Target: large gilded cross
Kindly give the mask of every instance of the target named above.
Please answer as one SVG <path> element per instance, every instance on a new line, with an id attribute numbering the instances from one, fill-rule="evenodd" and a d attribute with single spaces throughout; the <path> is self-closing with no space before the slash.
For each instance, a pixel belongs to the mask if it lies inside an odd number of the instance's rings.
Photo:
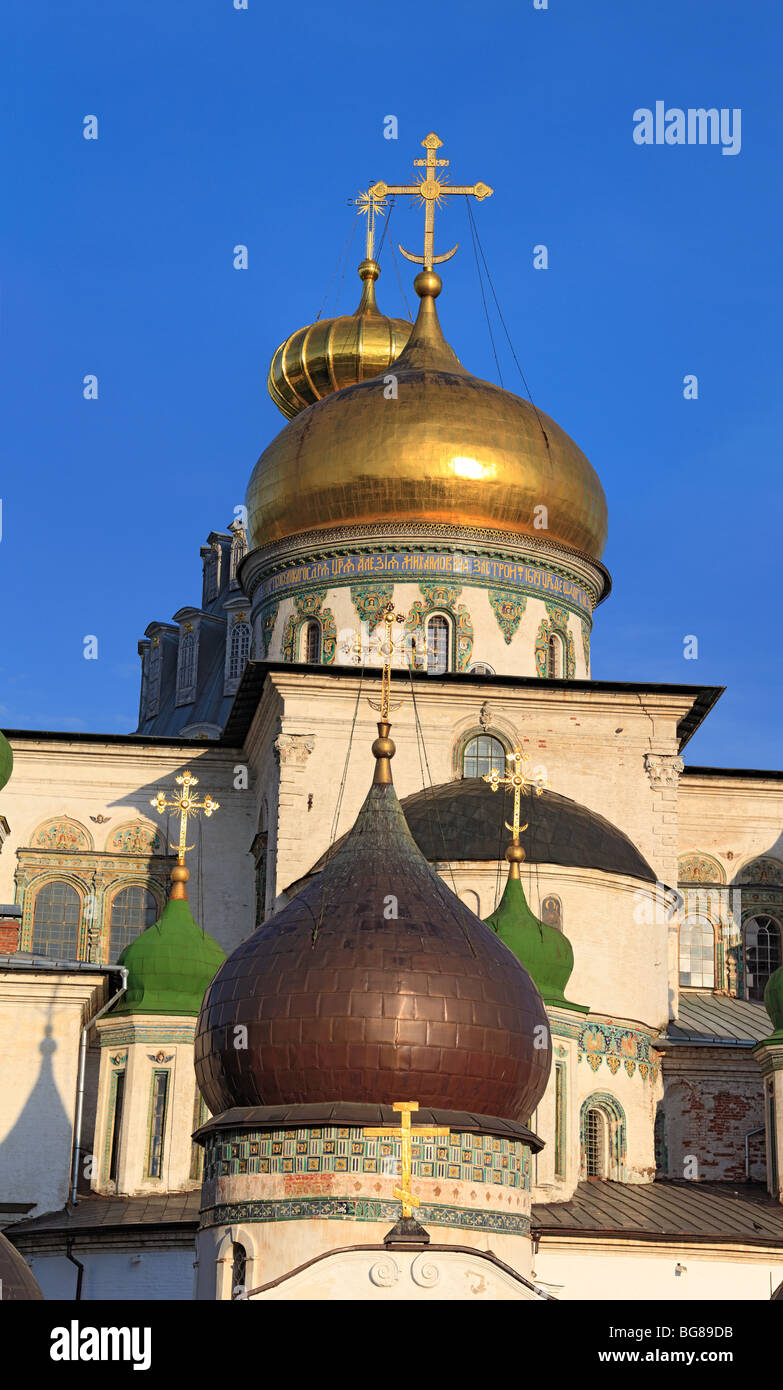
<path id="1" fill-rule="evenodd" d="M 177 776 L 175 780 L 184 789 L 175 795 L 171 801 L 166 800 L 165 792 L 161 791 L 149 802 L 160 814 L 169 809 L 180 812 L 180 827 L 178 844 L 170 846 L 177 849 L 178 855 L 177 861 L 179 865 L 185 865 L 185 851 L 194 848 L 186 844 L 188 818 L 203 811 L 205 816 L 210 817 L 220 806 L 208 793 L 200 803 L 190 789 L 198 784 L 198 779 L 192 776 L 188 770 L 181 775 Z"/>
<path id="2" fill-rule="evenodd" d="M 382 722 L 388 722 L 390 710 L 399 708 L 399 702 L 394 705 L 390 705 L 390 673 L 392 659 L 398 649 L 394 639 L 393 631 L 394 623 L 405 623 L 405 615 L 395 612 L 393 603 L 389 602 L 386 606 L 383 618 L 384 630 L 382 635 L 376 640 L 377 644 L 375 649 L 381 656 L 383 661 L 381 703 L 368 699 L 370 706 L 380 713 Z"/>
<path id="3" fill-rule="evenodd" d="M 527 826 L 520 826 L 520 809 L 522 792 L 528 786 L 534 788 L 536 796 L 542 795 L 544 784 L 543 773 L 532 779 L 528 779 L 521 770 L 523 763 L 529 762 L 529 754 L 524 753 L 517 745 L 514 750 L 506 755 L 506 761 L 508 765 L 508 776 L 502 777 L 497 769 L 492 769 L 490 773 L 483 775 L 483 780 L 491 784 L 493 792 L 498 790 L 501 786 L 507 789 L 513 789 L 514 799 L 513 824 L 505 822 L 506 828 L 512 832 L 514 845 L 518 844 L 520 834 Z"/>
<path id="4" fill-rule="evenodd" d="M 444 144 L 436 134 L 430 132 L 421 143 L 426 150 L 426 159 L 414 159 L 414 166 L 424 168 L 426 174 L 413 185 L 403 186 L 378 182 L 368 190 L 374 199 L 386 199 L 389 194 L 407 194 L 417 196 L 425 208 L 424 256 L 420 256 L 407 251 L 400 244 L 399 249 L 406 258 L 431 270 L 435 264 L 444 262 L 452 257 L 458 249 L 458 242 L 449 252 L 434 256 L 434 216 L 435 206 L 441 206 L 444 196 L 457 195 L 475 196 L 479 201 L 493 194 L 493 189 L 480 181 L 472 186 L 461 186 L 449 185 L 444 176 L 438 177 L 437 170 L 448 167 L 449 160 L 436 158 L 435 152 Z"/>
<path id="5" fill-rule="evenodd" d="M 418 1102 L 394 1102 L 393 1109 L 401 1113 L 401 1122 L 399 1127 L 391 1128 L 368 1128 L 363 1131 L 365 1137 L 391 1138 L 399 1141 L 401 1146 L 401 1186 L 393 1188 L 393 1196 L 402 1203 L 402 1215 L 404 1219 L 411 1218 L 413 1207 L 420 1207 L 420 1200 L 411 1192 L 411 1149 L 412 1139 L 422 1137 L 449 1136 L 451 1130 L 447 1127 L 424 1125 L 411 1128 L 411 1113 L 419 1110 Z"/>

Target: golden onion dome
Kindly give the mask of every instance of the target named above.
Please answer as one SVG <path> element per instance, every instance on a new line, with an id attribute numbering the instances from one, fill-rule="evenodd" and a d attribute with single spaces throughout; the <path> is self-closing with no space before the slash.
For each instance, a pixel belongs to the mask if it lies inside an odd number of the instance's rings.
<path id="1" fill-rule="evenodd" d="M 375 283 L 381 273 L 377 260 L 368 257 L 357 268 L 363 287 L 359 305 L 353 314 L 318 321 L 291 334 L 276 350 L 270 366 L 267 385 L 270 396 L 284 415 L 291 419 L 306 407 L 343 388 L 371 378 L 384 371 L 400 355 L 414 327 L 410 321 L 383 316 L 376 305 Z"/>
<path id="2" fill-rule="evenodd" d="M 299 413 L 271 443 L 256 463 L 247 492 L 250 537 L 253 548 L 305 531 L 390 520 L 487 528 L 544 538 L 599 559 L 609 530 L 606 498 L 595 470 L 573 440 L 551 419 L 521 397 L 467 373 L 443 337 L 434 303 L 442 284 L 434 270 L 424 270 L 414 282 L 421 301 L 414 331 L 394 367 L 396 390 L 381 375 L 332 393 Z M 547 507 L 547 529 L 540 528 L 540 506 Z"/>

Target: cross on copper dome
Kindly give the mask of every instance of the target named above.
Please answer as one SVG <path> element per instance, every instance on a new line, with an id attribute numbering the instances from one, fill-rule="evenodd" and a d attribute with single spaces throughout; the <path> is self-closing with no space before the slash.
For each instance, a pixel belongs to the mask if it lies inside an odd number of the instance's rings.
<path id="1" fill-rule="evenodd" d="M 465 1110 L 527 1121 L 546 1088 L 551 1062 L 551 1043 L 543 1000 L 527 972 L 498 937 L 455 896 L 423 857 L 409 832 L 391 781 L 376 780 L 343 844 L 316 878 L 236 949 L 218 971 L 205 996 L 196 1031 L 195 1058 L 198 1085 L 214 1115 L 236 1106 L 416 1100 L 424 1107 Z M 373 752 L 386 768 L 395 748 L 383 720 Z"/>

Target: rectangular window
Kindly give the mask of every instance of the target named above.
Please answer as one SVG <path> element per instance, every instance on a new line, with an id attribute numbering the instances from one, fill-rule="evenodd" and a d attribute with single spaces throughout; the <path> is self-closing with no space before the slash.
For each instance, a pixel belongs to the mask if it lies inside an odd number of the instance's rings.
<path id="1" fill-rule="evenodd" d="M 203 1173 L 203 1149 L 200 1143 L 193 1142 L 192 1147 L 190 1173 L 191 1180 L 201 1180 Z M 205 1103 L 197 1088 L 195 1098 L 193 1120 L 193 1131 L 199 1128 L 205 1121 L 207 1117 L 207 1109 Z"/>
<path id="2" fill-rule="evenodd" d="M 768 1186 L 773 1194 L 778 1192 L 778 1165 L 774 1087 L 773 1082 L 769 1081 L 767 1085 L 767 1138 L 769 1163 Z"/>
<path id="3" fill-rule="evenodd" d="M 115 1074 L 114 1097 L 112 1111 L 112 1127 L 109 1169 L 108 1176 L 110 1181 L 117 1182 L 118 1163 L 124 1098 L 125 1080 L 125 1071 L 123 1070 Z"/>
<path id="4" fill-rule="evenodd" d="M 156 1070 L 153 1074 L 149 1136 L 149 1146 L 147 1170 L 147 1177 L 159 1179 L 162 1175 L 169 1081 L 170 1073 L 166 1070 Z"/>
<path id="5" fill-rule="evenodd" d="M 566 1102 L 565 1087 L 566 1071 L 564 1062 L 556 1062 L 555 1067 L 555 1177 L 562 1180 L 566 1178 Z"/>

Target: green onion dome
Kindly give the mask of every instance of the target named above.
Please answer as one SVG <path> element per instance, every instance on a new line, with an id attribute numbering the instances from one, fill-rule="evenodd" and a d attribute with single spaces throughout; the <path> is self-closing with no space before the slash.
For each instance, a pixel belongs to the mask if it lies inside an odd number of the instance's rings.
<path id="1" fill-rule="evenodd" d="M 512 873 L 508 880 L 499 905 L 485 921 L 492 928 L 525 968 L 538 988 L 546 1004 L 589 1013 L 588 1007 L 572 1003 L 565 998 L 564 991 L 573 970 L 574 956 L 570 941 L 562 932 L 538 919 L 528 905 L 521 880 Z"/>
<path id="2" fill-rule="evenodd" d="M 13 752 L 11 747 L 2 733 L 0 733 L 0 790 L 4 787 L 9 780 L 13 769 Z"/>
<path id="3" fill-rule="evenodd" d="M 153 1014 L 198 1016 L 207 987 L 227 956 L 219 944 L 195 922 L 186 897 L 176 895 L 181 885 L 175 880 L 174 893 L 157 922 L 148 927 L 123 950 L 118 962 L 129 970 L 127 990 L 112 1012 L 113 1016 L 127 1014 Z M 172 878 L 179 872 L 175 868 Z"/>

